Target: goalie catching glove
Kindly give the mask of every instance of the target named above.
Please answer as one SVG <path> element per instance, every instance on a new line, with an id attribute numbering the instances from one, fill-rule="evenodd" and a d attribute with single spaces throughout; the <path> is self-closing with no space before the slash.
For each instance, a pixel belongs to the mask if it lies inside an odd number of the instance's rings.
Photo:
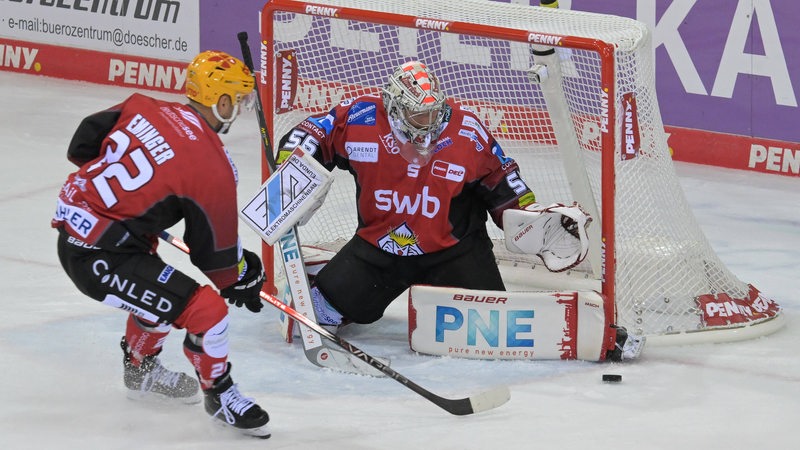
<path id="1" fill-rule="evenodd" d="M 265 280 L 265 274 L 260 260 L 255 253 L 243 249 L 243 257 L 239 264 L 239 280 L 235 283 L 221 290 L 220 295 L 228 300 L 229 303 L 238 307 L 244 306 L 252 312 L 260 312 L 263 306 L 260 296 L 260 292 Z"/>
<path id="2" fill-rule="evenodd" d="M 548 206 L 533 203 L 522 210 L 512 209 L 504 211 L 503 218 L 506 248 L 511 252 L 537 255 L 549 270 L 555 272 L 561 272 L 574 267 L 584 260 L 588 253 L 589 245 L 586 229 L 592 221 L 591 217 L 583 211 L 576 202 L 571 207 L 560 203 L 555 203 Z"/>

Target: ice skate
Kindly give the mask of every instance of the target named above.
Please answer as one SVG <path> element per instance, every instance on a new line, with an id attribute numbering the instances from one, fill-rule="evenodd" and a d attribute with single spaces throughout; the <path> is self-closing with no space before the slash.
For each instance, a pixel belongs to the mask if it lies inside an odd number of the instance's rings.
<path id="1" fill-rule="evenodd" d="M 269 420 L 269 415 L 250 398 L 245 397 L 239 392 L 230 375 L 231 366 L 229 362 L 226 373 L 216 379 L 212 388 L 205 391 L 205 411 L 223 425 L 230 426 L 248 435 L 264 439 L 269 438 L 271 435 L 267 427 Z"/>
<path id="2" fill-rule="evenodd" d="M 121 343 L 124 354 L 124 383 L 128 390 L 127 396 L 132 399 L 161 401 L 170 403 L 175 402 L 187 404 L 192 404 L 200 402 L 202 398 L 200 394 L 199 383 L 195 378 L 181 372 L 170 371 L 163 366 L 156 354 L 145 357 L 138 366 L 134 364 L 124 336 Z"/>
<path id="3" fill-rule="evenodd" d="M 609 361 L 617 362 L 630 360 L 638 358 L 646 342 L 646 337 L 628 333 L 624 327 L 615 326 L 611 325 L 616 329 L 616 337 L 615 348 L 609 352 L 606 359 Z"/>

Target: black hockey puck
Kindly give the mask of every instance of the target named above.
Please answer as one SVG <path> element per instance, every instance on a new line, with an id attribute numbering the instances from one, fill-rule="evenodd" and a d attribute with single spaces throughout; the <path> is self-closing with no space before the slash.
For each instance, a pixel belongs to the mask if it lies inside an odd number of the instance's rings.
<path id="1" fill-rule="evenodd" d="M 618 383 L 622 381 L 622 376 L 617 374 L 603 374 L 602 376 L 602 380 L 603 382 L 612 383 Z"/>

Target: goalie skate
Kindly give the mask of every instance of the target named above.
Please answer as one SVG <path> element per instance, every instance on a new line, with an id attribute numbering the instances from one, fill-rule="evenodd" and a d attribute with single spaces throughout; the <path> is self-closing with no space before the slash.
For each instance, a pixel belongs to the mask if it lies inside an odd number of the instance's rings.
<path id="1" fill-rule="evenodd" d="M 640 336 L 628 333 L 624 327 L 619 327 L 611 325 L 616 329 L 616 336 L 615 349 L 610 351 L 606 359 L 615 362 L 631 360 L 639 357 L 645 344 L 646 340 L 646 336 Z"/>

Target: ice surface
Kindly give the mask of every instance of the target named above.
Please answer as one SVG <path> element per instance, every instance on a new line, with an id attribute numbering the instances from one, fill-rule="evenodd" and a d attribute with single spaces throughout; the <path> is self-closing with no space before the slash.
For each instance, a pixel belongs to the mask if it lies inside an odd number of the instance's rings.
<path id="1" fill-rule="evenodd" d="M 305 361 L 298 344 L 290 347 L 279 339 L 276 310 L 268 307 L 259 315 L 232 308 L 231 357 L 234 378 L 244 394 L 254 397 L 270 413 L 273 438 L 263 443 L 213 426 L 200 406 L 171 407 L 133 402 L 125 398 L 119 342 L 127 316 L 83 297 L 62 272 L 55 253 L 55 233 L 49 225 L 58 189 L 72 168 L 65 158 L 66 147 L 78 122 L 85 116 L 123 100 L 132 90 L 0 72 L 0 126 L 2 130 L 2 237 L 0 249 L 3 316 L 0 322 L 0 402 L 0 449 L 234 449 L 238 448 L 413 449 L 795 449 L 800 418 L 800 296 L 800 183 L 798 179 L 678 163 L 678 172 L 694 212 L 717 252 L 735 274 L 778 301 L 785 309 L 788 325 L 773 335 L 739 343 L 649 348 L 638 363 L 613 365 L 582 362 L 478 361 L 415 355 L 408 349 L 405 306 L 396 302 L 380 322 L 344 330 L 345 338 L 372 355 L 389 357 L 395 370 L 437 394 L 452 398 L 466 397 L 501 384 L 509 384 L 513 396 L 508 404 L 487 413 L 464 417 L 452 416 L 392 380 L 322 371 Z M 251 195 L 259 185 L 260 136 L 253 116 L 242 117 L 223 138 L 239 168 L 241 197 Z M 182 332 L 174 331 L 161 358 L 171 368 L 192 371 L 181 351 Z M 163 258 L 203 281 L 183 254 L 163 244 Z M 259 239 L 241 224 L 245 247 L 257 248 Z M 605 372 L 622 374 L 622 384 L 606 384 L 600 379 Z M 181 97 L 151 94 L 177 100 Z"/>

